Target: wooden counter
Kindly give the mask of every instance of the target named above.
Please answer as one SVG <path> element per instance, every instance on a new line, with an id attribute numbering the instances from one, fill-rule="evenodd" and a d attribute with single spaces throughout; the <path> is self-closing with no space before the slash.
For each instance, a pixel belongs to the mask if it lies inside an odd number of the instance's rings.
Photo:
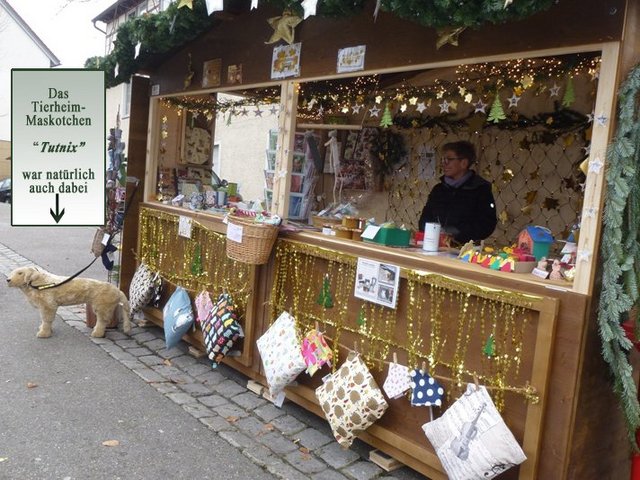
<path id="1" fill-rule="evenodd" d="M 606 382 L 590 382 L 588 389 L 581 390 L 582 381 L 604 376 L 606 369 L 597 351 L 595 328 L 583 319 L 588 318 L 589 298 L 558 285 L 528 275 L 497 272 L 449 258 L 426 255 L 420 252 L 340 239 L 307 232 L 282 235 L 268 264 L 254 267 L 229 260 L 224 251 L 224 225 L 220 216 L 157 204 L 141 204 L 139 257 L 159 270 L 167 281 L 165 300 L 178 282 L 195 293 L 205 288 L 214 296 L 223 290 L 237 290 L 246 337 L 239 357 L 226 359 L 226 364 L 263 383 L 262 366 L 255 342 L 284 308 L 293 314 L 302 335 L 317 322 L 332 342 L 340 365 L 355 344 L 380 386 L 385 380 L 388 363 L 395 351 L 400 363 L 416 368 L 426 361 L 430 371 L 444 386 L 448 398 L 441 409 L 434 408 L 434 415 L 442 414 L 476 375 L 487 386 L 505 421 L 527 454 L 528 460 L 499 478 L 575 478 L 569 472 L 581 471 L 581 478 L 604 478 L 584 472 L 607 472 L 608 478 L 625 478 L 629 463 L 620 461 L 626 455 L 624 429 L 617 412 L 606 423 L 618 433 L 607 448 L 618 447 L 607 459 L 589 460 L 600 446 L 591 427 L 574 422 L 582 402 L 614 400 Z M 382 418 L 361 436 L 363 440 L 433 479 L 447 478 L 420 426 L 429 420 L 428 408 L 412 407 L 407 397 L 389 401 L 390 407 Z M 367 303 L 353 296 L 356 258 L 363 257 L 402 267 L 398 305 L 395 310 Z M 322 416 L 313 391 L 330 370 L 326 367 L 310 379 L 306 374 L 299 375 L 298 386 L 287 388 L 287 398 Z M 315 302 L 325 275 L 329 275 L 334 307 L 326 309 Z M 194 245 L 198 243 L 207 251 L 202 275 L 189 273 Z M 179 215 L 193 220 L 193 239 L 176 239 Z M 162 229 L 162 241 L 172 243 L 175 253 L 153 258 L 158 249 L 152 236 Z M 490 358 L 482 353 L 489 332 L 496 336 L 496 355 Z M 146 315 L 161 326 L 161 311 L 147 308 Z M 203 350 L 200 331 L 184 338 Z M 583 373 L 585 355 L 589 358 L 590 370 Z M 166 263 L 173 256 L 174 264 Z"/>

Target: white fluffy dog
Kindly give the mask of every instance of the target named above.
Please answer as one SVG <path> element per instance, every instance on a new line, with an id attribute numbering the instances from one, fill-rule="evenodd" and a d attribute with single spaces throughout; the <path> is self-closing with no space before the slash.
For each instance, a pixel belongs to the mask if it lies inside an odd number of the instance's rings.
<path id="1" fill-rule="evenodd" d="M 41 323 L 36 337 L 45 338 L 52 335 L 52 326 L 58 307 L 79 304 L 90 304 L 96 315 L 96 324 L 91 333 L 91 337 L 104 337 L 106 328 L 115 313 L 123 322 L 123 329 L 127 334 L 131 328 L 129 313 L 129 303 L 125 294 L 112 284 L 92 279 L 82 278 L 75 278 L 61 285 L 50 288 L 37 288 L 49 285 L 55 285 L 64 281 L 66 277 L 57 276 L 34 267 L 23 267 L 13 270 L 7 277 L 8 286 L 18 288 L 23 292 L 31 304 L 40 311 Z"/>

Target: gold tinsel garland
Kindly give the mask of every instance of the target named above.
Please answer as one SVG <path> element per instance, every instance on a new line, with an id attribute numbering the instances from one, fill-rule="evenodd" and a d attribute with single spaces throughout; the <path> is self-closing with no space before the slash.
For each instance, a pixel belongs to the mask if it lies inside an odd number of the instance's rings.
<path id="1" fill-rule="evenodd" d="M 241 315 L 245 312 L 247 301 L 252 292 L 250 281 L 251 265 L 233 261 L 226 257 L 226 235 L 213 231 L 192 219 L 191 238 L 182 237 L 178 235 L 179 216 L 143 207 L 140 213 L 140 260 L 159 273 L 165 281 L 184 288 L 196 295 L 205 289 L 216 295 L 225 291 L 232 294 Z M 193 273 L 191 267 L 196 255 L 201 255 L 202 272 Z M 199 254 L 195 251 L 199 246 Z"/>
<path id="2" fill-rule="evenodd" d="M 494 399 L 499 408 L 504 408 L 504 392 L 512 392 L 523 396 L 534 404 L 539 400 L 536 389 L 520 376 L 520 367 L 530 345 L 525 344 L 525 330 L 534 311 L 531 306 L 541 297 L 481 286 L 443 275 L 420 271 L 402 269 L 401 295 L 406 295 L 406 331 L 397 332 L 400 312 L 364 301 L 357 307 L 353 296 L 357 257 L 341 252 L 280 238 L 276 248 L 276 273 L 270 299 L 273 319 L 283 310 L 288 310 L 298 322 L 301 332 L 320 324 L 330 329 L 333 343 L 334 365 L 338 364 L 340 347 L 354 348 L 360 352 L 367 365 L 374 370 L 383 371 L 393 350 L 406 352 L 409 368 L 425 363 L 434 377 L 451 383 L 449 390 L 462 388 L 465 383 L 476 378 L 493 390 Z M 324 308 L 315 302 L 324 275 L 329 277 L 334 308 Z M 482 353 L 482 344 L 491 334 L 495 343 L 496 354 L 488 357 Z M 354 346 L 341 343 L 341 337 L 347 332 L 358 339 Z M 355 321 L 354 312 L 364 311 L 364 321 Z"/>

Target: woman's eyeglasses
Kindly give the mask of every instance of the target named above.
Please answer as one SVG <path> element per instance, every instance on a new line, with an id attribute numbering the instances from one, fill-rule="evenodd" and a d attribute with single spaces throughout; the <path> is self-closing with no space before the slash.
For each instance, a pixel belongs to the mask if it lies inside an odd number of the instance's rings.
<path id="1" fill-rule="evenodd" d="M 462 157 L 442 157 L 441 159 L 441 163 L 445 165 L 453 161 L 457 160 L 461 160 L 464 158 Z"/>

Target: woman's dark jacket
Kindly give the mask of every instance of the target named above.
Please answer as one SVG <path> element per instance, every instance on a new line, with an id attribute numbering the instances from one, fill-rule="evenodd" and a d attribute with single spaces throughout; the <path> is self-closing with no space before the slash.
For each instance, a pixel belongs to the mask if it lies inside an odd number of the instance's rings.
<path id="1" fill-rule="evenodd" d="M 444 178 L 433 188 L 423 209 L 419 222 L 419 231 L 424 231 L 424 223 L 439 223 L 444 231 L 453 235 L 456 242 L 465 243 L 470 240 L 479 241 L 484 239 L 492 234 L 497 224 L 496 209 L 491 184 L 483 178 L 472 171 L 472 176 L 464 183 L 456 188 L 445 183 Z"/>

